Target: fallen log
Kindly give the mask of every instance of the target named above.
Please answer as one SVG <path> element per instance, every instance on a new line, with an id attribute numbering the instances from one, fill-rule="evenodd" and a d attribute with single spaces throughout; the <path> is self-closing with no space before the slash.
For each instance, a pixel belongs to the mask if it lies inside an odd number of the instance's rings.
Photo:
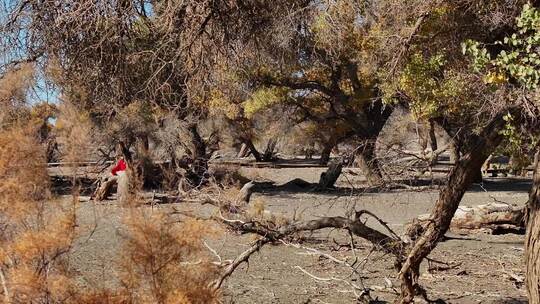
<path id="1" fill-rule="evenodd" d="M 490 203 L 472 207 L 468 206 L 459 206 L 451 222 L 450 227 L 456 229 L 475 229 L 488 228 L 494 231 L 518 231 L 525 226 L 525 220 L 526 208 L 503 203 Z M 420 232 L 412 228 L 420 226 L 412 224 L 407 229 L 406 234 L 410 239 L 415 239 Z M 430 221 L 430 214 L 424 214 L 419 216 L 413 221 L 421 225 Z M 512 229 L 513 226 L 516 230 Z"/>
<path id="2" fill-rule="evenodd" d="M 98 186 L 96 190 L 93 194 L 92 197 L 97 201 L 101 201 L 106 199 L 111 195 L 113 188 L 113 186 L 117 184 L 118 180 L 118 176 L 105 176 L 100 179 Z"/>
<path id="3" fill-rule="evenodd" d="M 237 199 L 237 203 L 241 203 L 248 204 L 250 201 L 251 196 L 253 192 L 253 187 L 256 185 L 252 182 L 254 181 L 251 181 L 247 183 L 241 188 L 239 195 Z"/>

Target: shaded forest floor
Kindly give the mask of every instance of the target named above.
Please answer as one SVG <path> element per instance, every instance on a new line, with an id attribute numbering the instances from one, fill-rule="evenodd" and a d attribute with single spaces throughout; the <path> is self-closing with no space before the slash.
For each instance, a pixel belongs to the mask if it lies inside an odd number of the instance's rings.
<path id="1" fill-rule="evenodd" d="M 265 247 L 232 275 L 225 283 L 224 303 L 354 303 L 354 296 L 347 285 L 336 280 L 319 281 L 305 273 L 322 278 L 343 277 L 350 275 L 350 269 L 319 254 L 313 254 L 312 248 L 329 254 L 338 259 L 352 259 L 352 251 L 346 245 L 349 239 L 344 231 L 325 230 L 305 236 L 301 244 L 271 245 Z M 446 235 L 451 238 L 440 244 L 429 258 L 449 264 L 435 264 L 431 267 L 451 269 L 428 269 L 428 262 L 422 265 L 420 281 L 432 299 L 439 298 L 449 303 L 520 303 L 525 300 L 523 253 L 523 236 L 511 234 L 493 235 L 485 231 L 464 232 L 452 231 Z M 291 218 L 295 216 L 304 220 L 331 215 L 342 215 L 352 206 L 373 212 L 384 220 L 398 233 L 402 231 L 405 224 L 418 215 L 429 213 L 439 193 L 435 190 L 416 191 L 406 190 L 385 191 L 381 193 L 365 192 L 354 187 L 362 182 L 362 176 L 345 173 L 336 184 L 340 189 L 323 193 L 310 192 L 292 188 L 264 189 L 254 194 L 252 201 L 264 202 L 265 209 Z M 117 253 L 121 238 L 122 214 L 127 211 L 115 201 L 83 202 L 79 212 L 81 227 L 88 231 L 80 238 L 70 259 L 70 265 L 87 279 L 80 283 L 96 286 L 107 286 L 115 283 L 115 269 L 110 267 L 115 259 L 122 259 Z M 391 301 L 395 297 L 391 290 L 398 287 L 392 258 L 372 250 L 372 245 L 362 240 L 356 239 L 356 254 L 362 265 L 359 269 L 362 275 L 364 286 L 377 290 L 371 294 L 381 300 Z M 522 205 L 527 201 L 527 192 L 530 182 L 526 179 L 486 178 L 483 186 L 475 185 L 465 196 L 461 204 L 471 206 L 498 201 Z M 309 182 L 316 182 L 324 168 L 241 168 L 241 174 L 251 179 L 274 182 L 279 185 L 295 178 L 301 178 Z M 232 259 L 247 248 L 254 237 L 224 231 L 214 239 L 208 240 L 208 244 L 217 251 L 223 259 Z M 211 206 L 186 203 L 143 207 L 152 213 L 152 208 L 179 209 L 203 216 L 213 213 Z"/>

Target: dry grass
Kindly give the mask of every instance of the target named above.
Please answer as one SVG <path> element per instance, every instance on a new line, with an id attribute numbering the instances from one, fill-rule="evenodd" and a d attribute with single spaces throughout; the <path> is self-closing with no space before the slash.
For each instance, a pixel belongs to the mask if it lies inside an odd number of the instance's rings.
<path id="1" fill-rule="evenodd" d="M 0 78 L 0 109 L 5 113 L 12 113 L 8 122 L 0 119 L 0 303 L 215 303 L 220 295 L 210 288 L 218 270 L 206 254 L 201 238 L 216 234 L 214 229 L 205 222 L 197 221 L 175 222 L 164 212 L 155 210 L 148 214 L 136 203 L 124 205 L 128 210 L 122 231 L 126 231 L 123 245 L 117 255 L 119 259 L 116 265 L 108 265 L 122 270 L 117 278 L 122 284 L 116 289 L 82 288 L 78 284 L 81 280 L 67 262 L 72 251 L 72 247 L 84 228 L 79 225 L 76 215 L 79 204 L 75 188 L 71 204 L 56 199 L 50 194 L 44 146 L 38 142 L 37 127 L 24 118 L 24 114 L 32 111 L 24 102 L 23 97 L 31 71 L 24 68 Z M 91 123 L 88 116 L 66 102 L 60 108 L 61 115 L 58 121 L 66 141 L 66 156 L 69 161 L 84 160 L 91 137 Z M 130 189 L 130 194 L 138 189 Z"/>
<path id="2" fill-rule="evenodd" d="M 213 265 L 203 249 L 202 236 L 208 236 L 217 232 L 207 222 L 191 220 L 181 223 L 171 223 L 169 218 L 162 213 L 146 214 L 140 209 L 133 209 L 125 219 L 125 224 L 128 229 L 123 248 L 123 254 L 120 264 L 122 270 L 121 277 L 122 284 L 135 302 L 140 303 L 214 303 L 217 297 L 210 287 L 209 283 L 216 278 L 218 269 Z"/>
<path id="3" fill-rule="evenodd" d="M 59 281 L 70 281 L 69 276 L 60 266 L 61 258 L 70 248 L 75 236 L 75 210 L 69 206 L 63 206 L 51 198 L 48 188 L 48 177 L 45 170 L 45 155 L 42 147 L 38 144 L 31 128 L 19 127 L 0 132 L 0 181 L 0 201 L 2 236 L 0 240 L 2 265 L 1 269 L 3 294 L 4 300 L 8 303 L 34 303 L 57 302 L 68 294 L 70 284 L 58 284 Z"/>

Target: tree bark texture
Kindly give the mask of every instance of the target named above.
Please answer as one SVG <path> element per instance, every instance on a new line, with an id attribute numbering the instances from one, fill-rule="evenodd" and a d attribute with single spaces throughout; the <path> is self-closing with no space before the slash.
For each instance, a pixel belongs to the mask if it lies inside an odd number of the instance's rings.
<path id="1" fill-rule="evenodd" d="M 325 145 L 322 150 L 321 152 L 321 156 L 319 162 L 321 165 L 325 165 L 328 164 L 333 146 L 329 145 Z"/>
<path id="2" fill-rule="evenodd" d="M 429 122 L 429 131 L 428 129 L 429 135 L 429 140 L 432 152 L 438 150 L 438 146 L 435 129 L 435 124 L 431 119 Z"/>
<path id="3" fill-rule="evenodd" d="M 375 102 L 366 105 L 365 112 L 365 117 L 363 123 L 366 125 L 362 128 L 357 128 L 356 133 L 359 139 L 364 140 L 364 143 L 357 153 L 358 162 L 357 163 L 364 173 L 370 185 L 379 185 L 383 182 L 383 178 L 378 160 L 376 156 L 376 142 L 378 137 L 388 120 L 394 109 L 394 108 L 386 105 L 380 100 L 376 100 Z"/>
<path id="4" fill-rule="evenodd" d="M 406 303 L 412 303 L 418 286 L 419 268 L 422 261 L 433 250 L 449 228 L 453 217 L 465 192 L 472 183 L 477 173 L 481 168 L 484 162 L 492 152 L 502 141 L 502 136 L 499 131 L 504 127 L 505 123 L 503 116 L 506 111 L 493 118 L 471 145 L 471 149 L 458 162 L 454 168 L 450 172 L 447 184 L 440 192 L 439 197 L 431 213 L 429 220 L 425 226 L 421 229 L 422 233 L 412 247 L 400 271 L 399 276 L 401 283 L 401 295 L 397 302 Z"/>
<path id="5" fill-rule="evenodd" d="M 250 152 L 246 144 L 244 143 L 242 143 L 241 147 L 237 155 L 238 158 L 243 158 L 248 156 Z"/>
<path id="6" fill-rule="evenodd" d="M 262 161 L 262 157 L 260 153 L 255 146 L 252 140 L 249 139 L 245 141 L 245 142 L 250 153 L 251 153 L 257 162 Z"/>
<path id="7" fill-rule="evenodd" d="M 343 166 L 341 162 L 334 162 L 329 165 L 329 166 L 326 172 L 321 173 L 320 179 L 317 188 L 321 190 L 332 188 L 339 177 L 342 171 Z"/>
<path id="8" fill-rule="evenodd" d="M 383 179 L 378 160 L 375 153 L 375 140 L 369 140 L 357 151 L 357 155 L 355 157 L 357 167 L 361 169 L 365 176 L 369 185 L 375 186 L 379 185 L 383 183 Z"/>
<path id="9" fill-rule="evenodd" d="M 535 154 L 533 183 L 529 194 L 528 209 L 528 218 L 526 231 L 525 246 L 526 276 L 526 281 L 529 303 L 536 304 L 540 303 L 540 163 L 539 158 L 540 154 L 540 150 Z"/>
<path id="10" fill-rule="evenodd" d="M 262 161 L 271 161 L 275 158 L 274 157 L 275 148 L 277 144 L 277 140 L 273 138 L 267 142 L 267 143 L 266 147 L 262 156 Z"/>

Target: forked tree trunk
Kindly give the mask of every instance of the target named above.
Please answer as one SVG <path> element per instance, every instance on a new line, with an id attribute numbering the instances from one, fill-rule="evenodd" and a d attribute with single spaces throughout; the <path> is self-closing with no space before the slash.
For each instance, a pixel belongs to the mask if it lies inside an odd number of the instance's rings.
<path id="1" fill-rule="evenodd" d="M 469 152 L 464 155 L 450 172 L 447 184 L 440 192 L 439 197 L 431 213 L 429 220 L 424 226 L 419 229 L 413 229 L 422 232 L 412 247 L 400 271 L 399 276 L 401 283 L 401 294 L 398 301 L 402 303 L 411 303 L 415 295 L 418 281 L 420 262 L 433 250 L 449 228 L 453 217 L 465 192 L 474 180 L 475 176 L 482 166 L 484 162 L 495 148 L 499 145 L 502 140 L 502 136 L 499 131 L 504 127 L 505 123 L 503 116 L 507 112 L 498 114 L 484 129 L 478 139 L 472 144 Z"/>
<path id="2" fill-rule="evenodd" d="M 375 140 L 369 140 L 359 149 L 355 158 L 358 167 L 361 169 L 365 176 L 369 185 L 374 186 L 379 185 L 383 183 L 383 179 L 378 160 L 375 153 Z"/>
<path id="3" fill-rule="evenodd" d="M 444 127 L 445 125 L 444 121 L 440 120 L 431 120 L 431 122 L 434 126 L 436 128 L 440 131 L 439 134 L 442 140 L 448 147 L 447 149 L 449 153 L 450 157 L 450 162 L 455 164 L 459 160 L 460 154 L 460 147 L 459 147 L 456 139 L 451 134 L 450 127 Z"/>
<path id="4" fill-rule="evenodd" d="M 262 161 L 271 161 L 273 160 L 275 148 L 277 144 L 277 140 L 273 138 L 268 141 L 263 155 L 262 156 Z"/>
<path id="5" fill-rule="evenodd" d="M 262 161 L 262 158 L 260 153 L 256 148 L 252 140 L 249 139 L 245 141 L 246 144 L 248 149 L 255 159 L 255 160 L 259 162 Z"/>
<path id="6" fill-rule="evenodd" d="M 539 159 L 540 155 L 540 150 L 535 154 L 534 167 L 535 165 L 533 183 L 529 194 L 528 209 L 528 218 L 526 231 L 525 248 L 526 274 L 526 281 L 529 303 L 536 304 L 540 303 L 540 163 Z"/>
<path id="7" fill-rule="evenodd" d="M 374 103 L 368 104 L 365 110 L 366 117 L 369 117 L 368 128 L 366 128 L 364 134 L 358 134 L 359 138 L 364 139 L 365 143 L 357 153 L 358 165 L 366 176 L 368 183 L 375 186 L 383 183 L 383 178 L 379 163 L 375 153 L 376 149 L 376 142 L 378 137 L 388 120 L 394 109 L 394 108 L 385 104 L 382 100 L 378 99 Z"/>
<path id="8" fill-rule="evenodd" d="M 242 143 L 241 147 L 237 155 L 238 158 L 243 158 L 248 156 L 250 152 L 246 144 L 244 143 Z"/>

